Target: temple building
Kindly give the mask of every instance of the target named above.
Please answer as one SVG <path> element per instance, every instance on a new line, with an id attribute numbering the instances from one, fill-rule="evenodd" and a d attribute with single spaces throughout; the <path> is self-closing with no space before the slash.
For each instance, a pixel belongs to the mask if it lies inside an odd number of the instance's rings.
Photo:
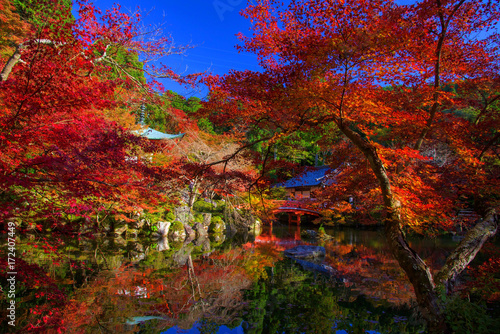
<path id="1" fill-rule="evenodd" d="M 327 166 L 322 166 L 320 167 L 308 167 L 300 174 L 293 178 L 281 183 L 275 184 L 274 187 L 282 187 L 286 189 L 288 198 L 293 199 L 311 198 L 311 193 L 314 191 L 334 183 L 334 170 Z"/>

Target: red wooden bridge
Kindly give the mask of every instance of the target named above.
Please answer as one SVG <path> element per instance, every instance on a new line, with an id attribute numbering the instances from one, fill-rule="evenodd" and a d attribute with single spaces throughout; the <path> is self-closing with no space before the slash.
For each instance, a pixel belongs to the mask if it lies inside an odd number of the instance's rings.
<path id="1" fill-rule="evenodd" d="M 319 217 L 322 216 L 320 212 L 316 210 L 313 205 L 313 201 L 309 199 L 302 200 L 276 201 L 277 207 L 272 213 L 288 213 L 289 223 L 295 223 L 300 224 L 302 214 L 303 215 L 310 215 Z"/>

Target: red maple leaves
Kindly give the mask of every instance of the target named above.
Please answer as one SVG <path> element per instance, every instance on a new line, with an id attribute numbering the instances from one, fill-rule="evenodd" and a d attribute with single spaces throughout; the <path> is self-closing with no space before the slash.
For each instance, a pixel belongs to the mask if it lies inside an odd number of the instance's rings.
<path id="1" fill-rule="evenodd" d="M 79 17 L 72 20 L 71 9 L 58 2 L 49 6 L 53 13 L 40 12 L 38 19 L 46 19 L 48 23 L 42 27 L 34 26 L 12 43 L 16 43 L 10 51 L 10 57 L 2 58 L 3 71 L 0 86 L 0 171 L 0 182 L 2 186 L 2 217 L 17 216 L 28 218 L 53 216 L 54 220 L 75 201 L 98 212 L 103 202 L 115 202 L 115 207 L 133 207 L 152 201 L 162 200 L 164 181 L 177 176 L 178 164 L 173 163 L 169 166 L 155 166 L 147 159 L 142 158 L 143 154 L 159 150 L 156 146 L 138 137 L 109 118 L 104 111 L 128 108 L 123 98 L 126 89 L 134 96 L 141 90 L 150 96 L 156 83 L 147 84 L 141 77 L 151 69 L 147 61 L 182 51 L 174 48 L 168 36 L 149 41 L 139 40 L 138 36 L 146 33 L 139 30 L 140 14 L 124 14 L 117 6 L 103 13 L 87 1 L 79 1 Z M 165 67 L 150 74 L 193 83 L 192 78 L 183 78 Z M 122 54 L 132 54 L 142 57 L 143 64 L 120 61 Z M 1 29 L 17 29 L 14 23 Z M 80 213 L 85 215 L 92 210 L 86 209 Z"/>
<path id="2" fill-rule="evenodd" d="M 474 234 L 465 248 L 458 249 L 449 262 L 436 277 L 436 282 L 449 286 L 464 267 L 461 263 L 468 262 L 488 237 L 496 232 L 496 224 L 491 209 L 498 209 L 498 153 L 500 120 L 497 105 L 498 59 L 498 36 L 495 31 L 500 14 L 499 6 L 489 1 L 422 1 L 413 5 L 401 6 L 392 1 L 333 1 L 329 0 L 293 1 L 287 4 L 271 0 L 263 0 L 249 6 L 243 14 L 253 22 L 251 37 L 240 36 L 244 44 L 239 48 L 257 54 L 263 68 L 262 72 L 232 72 L 224 77 L 208 79 L 212 90 L 209 104 L 214 111 L 214 120 L 222 119 L 225 125 L 245 119 L 245 129 L 266 129 L 270 135 L 270 141 L 300 130 L 322 133 L 326 125 L 333 125 L 350 145 L 350 152 L 341 140 L 328 147 L 334 156 L 338 154 L 344 162 L 333 166 L 341 170 L 334 185 L 325 194 L 327 198 L 338 200 L 354 194 L 358 214 L 384 223 L 387 243 L 414 285 L 417 299 L 422 307 L 435 317 L 428 319 L 432 331 L 441 332 L 445 325 L 440 322 L 438 303 L 432 303 L 435 283 L 425 264 L 406 243 L 402 228 L 412 228 L 420 232 L 458 228 L 453 220 L 465 202 L 484 214 L 486 219 L 477 226 L 483 232 Z"/>

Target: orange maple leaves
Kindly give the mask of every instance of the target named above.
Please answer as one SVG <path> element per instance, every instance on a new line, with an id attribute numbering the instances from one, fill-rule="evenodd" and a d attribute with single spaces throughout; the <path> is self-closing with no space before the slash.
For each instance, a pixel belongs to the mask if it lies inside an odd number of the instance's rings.
<path id="1" fill-rule="evenodd" d="M 240 48 L 258 54 L 263 69 L 261 73 L 237 72 L 210 81 L 213 94 L 210 103 L 227 124 L 241 117 L 246 119 L 247 130 L 253 126 L 267 129 L 276 137 L 299 130 L 322 131 L 322 124 L 332 124 L 353 132 L 376 153 L 390 181 L 395 200 L 402 206 L 402 219 L 411 226 L 438 226 L 449 229 L 459 195 L 475 196 L 487 189 L 484 180 L 493 176 L 491 166 L 487 168 L 478 158 L 491 157 L 499 141 L 493 129 L 498 126 L 498 115 L 494 106 L 497 94 L 483 90 L 498 81 L 495 70 L 497 41 L 494 33 L 487 34 L 500 16 L 497 6 L 485 1 L 453 1 L 447 2 L 423 1 L 410 6 L 399 6 L 392 1 L 353 1 L 347 5 L 339 1 L 316 0 L 312 1 L 292 1 L 288 6 L 276 1 L 260 1 L 245 10 L 244 15 L 255 23 L 250 37 L 240 36 L 243 44 Z M 368 212 L 382 204 L 381 198 L 377 199 L 377 180 L 371 175 L 369 158 L 351 151 L 346 151 L 343 142 L 328 148 L 342 157 L 336 166 L 343 170 L 338 177 L 338 183 L 326 198 L 339 200 L 345 192 L 356 195 L 359 209 L 365 207 Z M 487 103 L 476 121 L 463 115 L 459 110 L 478 107 L 478 94 L 466 100 L 462 87 L 470 89 L 475 81 L 479 83 L 473 90 L 483 95 Z"/>

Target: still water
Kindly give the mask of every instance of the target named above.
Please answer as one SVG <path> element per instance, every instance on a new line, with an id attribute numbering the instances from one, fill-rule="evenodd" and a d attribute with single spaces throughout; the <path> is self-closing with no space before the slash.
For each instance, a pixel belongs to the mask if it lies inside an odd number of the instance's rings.
<path id="1" fill-rule="evenodd" d="M 132 240 L 99 238 L 74 240 L 58 240 L 59 247 L 54 253 L 53 242 L 40 236 L 18 243 L 18 252 L 23 255 L 17 267 L 25 273 L 18 277 L 16 327 L 12 328 L 3 323 L 0 332 L 25 332 L 30 329 L 38 332 L 91 333 L 378 333 L 423 333 L 423 327 L 415 315 L 412 299 L 412 288 L 385 246 L 381 232 L 350 229 L 326 229 L 329 238 L 319 240 L 309 237 L 307 230 L 318 230 L 314 226 L 306 228 L 295 225 L 279 225 L 265 226 L 259 235 L 249 234 L 220 237 L 180 244 L 161 240 Z M 327 254 L 320 263 L 330 268 L 331 274 L 325 275 L 299 265 L 282 255 L 284 250 L 303 244 L 324 246 Z M 431 266 L 437 268 L 455 243 L 448 239 L 436 239 L 426 243 L 415 240 L 411 245 L 424 256 Z"/>

